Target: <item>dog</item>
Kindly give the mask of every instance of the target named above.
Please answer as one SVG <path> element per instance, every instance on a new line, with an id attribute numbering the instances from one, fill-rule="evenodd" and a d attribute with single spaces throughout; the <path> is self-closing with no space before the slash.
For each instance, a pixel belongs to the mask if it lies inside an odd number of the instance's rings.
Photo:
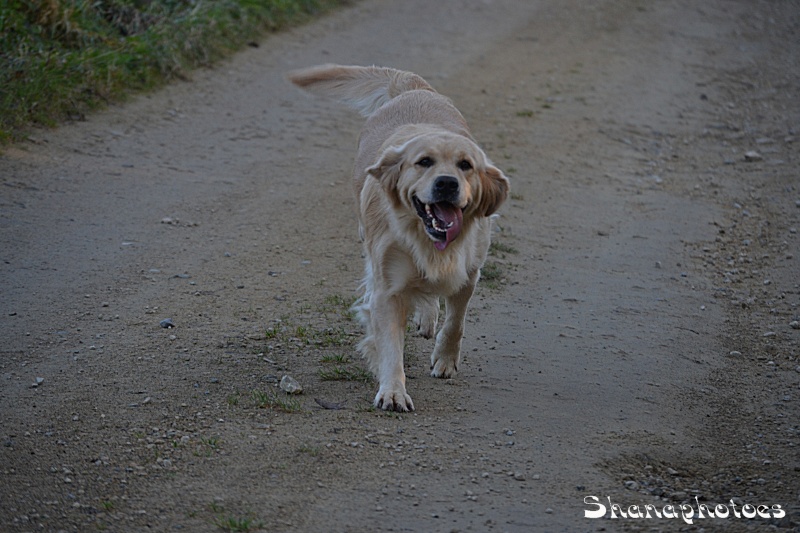
<path id="1" fill-rule="evenodd" d="M 506 200 L 510 186 L 508 178 L 486 156 L 471 135 L 465 119 L 448 98 L 436 92 L 422 77 L 410 72 L 380 67 L 343 66 L 330 64 L 289 72 L 289 81 L 310 92 L 330 96 L 348 103 L 367 118 L 358 140 L 353 183 L 366 264 L 362 296 L 353 306 L 367 333 L 358 346 L 380 384 L 374 402 L 376 408 L 398 411 L 414 411 L 414 404 L 407 392 L 403 361 L 404 335 L 411 312 L 419 335 L 430 338 L 437 334 L 431 358 L 431 376 L 450 379 L 458 369 L 466 312 L 490 246 L 491 217 Z M 445 319 L 436 334 L 441 296 L 445 302 Z"/>

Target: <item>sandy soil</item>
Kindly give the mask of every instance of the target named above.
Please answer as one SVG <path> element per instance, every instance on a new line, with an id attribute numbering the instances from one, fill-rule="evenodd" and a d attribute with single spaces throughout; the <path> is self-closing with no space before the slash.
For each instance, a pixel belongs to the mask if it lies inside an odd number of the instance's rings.
<path id="1" fill-rule="evenodd" d="M 377 0 L 360 3 L 304 27 L 272 37 L 212 71 L 55 131 L 38 131 L 0 156 L 1 350 L 0 413 L 0 530 L 8 531 L 569 531 L 799 528 L 800 520 L 800 423 L 799 237 L 800 7 L 778 0 L 404 1 Z M 498 222 L 493 251 L 470 311 L 461 374 L 450 381 L 428 377 L 429 341 L 409 337 L 406 360 L 415 414 L 375 412 L 370 405 L 375 389 L 355 352 L 360 327 L 347 314 L 361 275 L 362 263 L 348 181 L 360 118 L 338 104 L 304 95 L 282 79 L 287 70 L 324 62 L 386 65 L 418 72 L 459 106 L 486 152 L 512 177 L 513 193 Z M 628 506 L 727 503 L 780 506 L 786 517 L 681 519 L 585 519 L 587 496 Z M 299 381 L 304 393 L 288 397 L 278 386 L 287 373 Z"/>

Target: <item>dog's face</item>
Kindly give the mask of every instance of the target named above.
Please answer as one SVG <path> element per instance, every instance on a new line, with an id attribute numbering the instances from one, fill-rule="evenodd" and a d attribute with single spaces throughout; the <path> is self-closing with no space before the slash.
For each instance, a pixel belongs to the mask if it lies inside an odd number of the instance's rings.
<path id="1" fill-rule="evenodd" d="M 478 146 L 467 137 L 444 131 L 436 131 L 417 135 L 403 143 L 385 149 L 378 162 L 366 171 L 382 184 L 394 206 L 416 216 L 421 226 L 436 248 L 441 251 L 457 238 L 465 222 L 475 217 L 485 217 L 494 213 L 508 196 L 509 182 L 502 172 L 493 165 Z"/>

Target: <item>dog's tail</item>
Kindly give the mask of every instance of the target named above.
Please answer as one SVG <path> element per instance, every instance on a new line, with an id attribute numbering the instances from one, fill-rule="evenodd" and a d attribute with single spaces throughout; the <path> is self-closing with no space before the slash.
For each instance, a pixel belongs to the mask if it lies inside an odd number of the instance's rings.
<path id="1" fill-rule="evenodd" d="M 390 68 L 374 67 L 344 66 L 329 64 L 289 72 L 288 78 L 291 82 L 311 92 L 331 96 L 343 101 L 357 110 L 364 116 L 368 116 L 391 99 L 406 91 L 419 90 L 435 91 L 424 79 L 413 73 Z"/>

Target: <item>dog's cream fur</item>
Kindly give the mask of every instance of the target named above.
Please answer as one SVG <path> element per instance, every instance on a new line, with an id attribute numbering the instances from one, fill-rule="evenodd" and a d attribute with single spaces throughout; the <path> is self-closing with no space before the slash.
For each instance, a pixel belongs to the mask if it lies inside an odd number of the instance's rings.
<path id="1" fill-rule="evenodd" d="M 351 104 L 368 118 L 359 138 L 354 174 L 354 185 L 366 261 L 364 295 L 355 306 L 367 332 L 360 346 L 380 384 L 374 405 L 387 410 L 408 411 L 415 409 L 406 391 L 403 364 L 404 332 L 409 314 L 413 312 L 418 333 L 427 338 L 434 336 L 438 320 L 439 296 L 444 297 L 446 314 L 431 357 L 431 375 L 447 379 L 457 372 L 466 311 L 490 244 L 491 216 L 508 196 L 509 180 L 492 164 L 470 135 L 466 122 L 450 100 L 435 92 L 425 80 L 415 74 L 387 68 L 325 65 L 292 72 L 288 77 L 293 83 L 312 92 L 334 96 Z"/>

